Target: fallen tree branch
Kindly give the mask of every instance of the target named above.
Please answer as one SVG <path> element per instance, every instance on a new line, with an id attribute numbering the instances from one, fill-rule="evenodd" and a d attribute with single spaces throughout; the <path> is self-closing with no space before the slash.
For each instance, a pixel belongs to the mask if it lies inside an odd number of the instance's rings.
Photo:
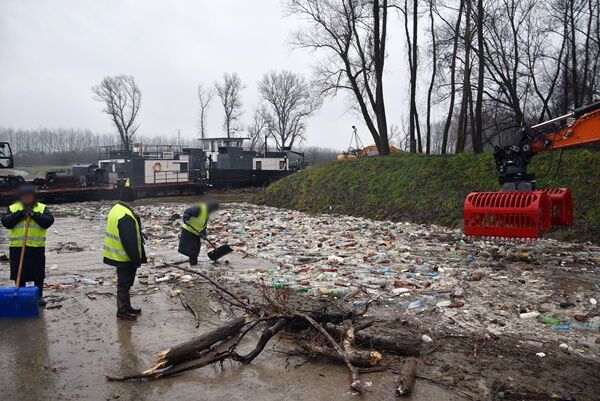
<path id="1" fill-rule="evenodd" d="M 361 347 L 375 348 L 381 351 L 387 351 L 404 356 L 417 356 L 421 353 L 422 339 L 409 339 L 392 336 L 374 335 L 361 331 L 355 333 L 355 343 Z M 339 338 L 343 337 L 345 333 L 343 329 L 333 323 L 329 323 L 325 325 L 326 330 Z"/>
<path id="2" fill-rule="evenodd" d="M 417 362 L 415 358 L 408 358 L 404 363 L 399 375 L 397 384 L 396 389 L 396 396 L 405 396 L 409 395 L 412 391 L 415 382 L 415 378 L 417 367 Z"/>
<path id="3" fill-rule="evenodd" d="M 240 362 L 244 364 L 249 364 L 263 351 L 269 340 L 284 328 L 288 321 L 288 318 L 282 318 L 277 321 L 274 325 L 264 331 L 263 332 L 258 342 L 256 347 L 246 355 L 236 355 L 231 358 Z"/>
<path id="4" fill-rule="evenodd" d="M 182 305 L 185 309 L 192 313 L 196 322 L 196 328 L 198 328 L 200 324 L 200 320 L 198 314 L 184 298 L 183 295 L 179 294 L 179 298 Z"/>
<path id="5" fill-rule="evenodd" d="M 171 348 L 161 352 L 155 365 L 146 372 L 151 372 L 161 368 L 176 365 L 186 361 L 194 359 L 198 357 L 198 353 L 207 349 L 219 342 L 227 339 L 239 333 L 247 322 L 246 317 L 239 317 L 228 322 L 224 325 L 204 334 Z"/>
<path id="6" fill-rule="evenodd" d="M 324 327 L 307 314 L 297 314 L 297 316 L 301 317 L 307 321 L 325 337 L 325 338 L 340 356 L 345 364 L 348 368 L 350 374 L 351 384 L 351 389 L 361 394 L 365 391 L 362 386 L 357 368 L 353 366 L 348 357 L 344 351 L 331 336 Z"/>
<path id="7" fill-rule="evenodd" d="M 346 355 L 353 366 L 364 368 L 370 368 L 378 365 L 382 359 L 382 355 L 378 351 L 358 350 L 346 350 Z M 339 362 L 344 362 L 342 356 L 335 350 L 329 347 L 324 347 L 307 341 L 303 341 L 298 344 L 311 355 L 322 357 Z"/>
<path id="8" fill-rule="evenodd" d="M 205 279 L 216 288 L 223 293 L 228 295 L 235 301 L 234 305 L 246 310 L 256 315 L 256 308 L 251 307 L 245 300 L 230 291 L 222 286 L 214 280 L 207 275 L 199 271 L 183 267 L 173 264 L 166 263 L 167 266 L 171 267 L 190 273 L 195 274 Z"/>

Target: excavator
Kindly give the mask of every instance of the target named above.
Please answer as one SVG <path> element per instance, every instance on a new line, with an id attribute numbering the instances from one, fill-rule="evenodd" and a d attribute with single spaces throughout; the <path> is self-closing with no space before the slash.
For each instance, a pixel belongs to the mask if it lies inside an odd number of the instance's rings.
<path id="1" fill-rule="evenodd" d="M 14 161 L 11 148 L 9 143 L 7 142 L 0 142 L 0 169 L 4 169 L 13 168 L 14 166 Z"/>
<path id="2" fill-rule="evenodd" d="M 539 238 L 554 227 L 567 227 L 573 225 L 573 205 L 572 194 L 569 188 L 541 189 L 536 188 L 536 176 L 527 172 L 527 168 L 533 157 L 539 153 L 572 148 L 600 141 L 600 102 L 578 108 L 567 114 L 521 130 L 519 142 L 509 146 L 495 147 L 494 156 L 501 187 L 500 192 L 474 192 L 469 194 L 464 203 L 464 233 L 468 236 L 478 237 L 518 239 Z"/>
<path id="3" fill-rule="evenodd" d="M 14 159 L 12 151 L 9 142 L 0 142 L 0 169 L 14 169 Z M 8 174 L 4 175 L 0 174 L 0 190 L 15 188 L 25 182 L 25 181 L 21 175 Z"/>

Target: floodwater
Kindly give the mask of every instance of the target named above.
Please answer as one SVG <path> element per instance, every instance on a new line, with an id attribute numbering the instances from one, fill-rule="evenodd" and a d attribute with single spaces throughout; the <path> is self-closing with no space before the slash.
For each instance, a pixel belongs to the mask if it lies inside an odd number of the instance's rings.
<path id="1" fill-rule="evenodd" d="M 192 315 L 182 307 L 178 298 L 170 296 L 174 288 L 167 284 L 135 284 L 133 291 L 133 304 L 143 308 L 143 314 L 137 322 L 118 322 L 115 317 L 115 291 L 112 268 L 102 264 L 99 250 L 104 230 L 104 221 L 90 221 L 77 218 L 59 216 L 50 231 L 47 249 L 47 284 L 63 284 L 45 290 L 50 307 L 43 311 L 39 319 L 25 320 L 0 320 L 0 399 L 13 401 L 92 400 L 343 400 L 357 399 L 349 392 L 347 371 L 344 366 L 315 362 L 304 363 L 304 358 L 286 355 L 286 341 L 274 339 L 267 349 L 250 365 L 243 366 L 233 363 L 208 367 L 163 380 L 151 382 L 107 382 L 106 374 L 125 374 L 140 371 L 150 366 L 158 352 L 217 326 L 233 315 L 226 307 L 216 314 L 213 308 L 201 308 L 201 326 L 197 329 Z M 391 374 L 363 375 L 363 381 L 368 387 L 364 400 L 394 399 L 395 377 Z M 461 400 L 466 398 L 429 382 L 418 380 L 411 400 Z M 244 269 L 259 264 L 269 266 L 267 261 L 232 255 L 229 264 L 218 268 Z M 8 285 L 8 263 L 0 262 L 0 285 Z M 154 256 L 173 260 L 182 260 L 171 248 Z M 103 281 L 99 285 L 71 284 L 73 278 Z M 70 252 L 61 252 L 65 242 L 74 242 L 83 249 Z M 218 302 L 207 293 L 205 299 L 194 299 L 194 304 L 213 304 Z M 6 229 L 0 232 L 0 254 L 6 250 Z M 208 267 L 208 261 L 205 257 L 200 261 Z"/>

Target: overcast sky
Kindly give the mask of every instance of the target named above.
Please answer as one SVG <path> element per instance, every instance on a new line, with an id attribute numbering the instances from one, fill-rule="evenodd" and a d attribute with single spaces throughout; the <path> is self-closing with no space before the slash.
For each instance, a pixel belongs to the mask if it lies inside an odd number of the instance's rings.
<path id="1" fill-rule="evenodd" d="M 115 132 L 109 119 L 102 111 L 102 105 L 92 99 L 91 87 L 107 75 L 132 74 L 142 90 L 142 106 L 139 117 L 140 133 L 147 135 L 175 135 L 180 128 L 183 137 L 196 137 L 198 116 L 197 84 L 211 85 L 226 72 L 237 72 L 245 83 L 243 123 L 249 123 L 257 101 L 256 84 L 264 72 L 273 69 L 287 69 L 310 76 L 312 63 L 318 59 L 318 54 L 292 49 L 288 41 L 297 21 L 283 15 L 282 0 L 232 0 L 226 1 L 182 0 L 0 0 L 0 126 L 17 128 L 60 127 L 89 129 L 101 133 Z M 364 144 L 372 142 L 359 117 L 347 111 L 347 99 L 342 96 L 326 102 L 321 110 L 308 123 L 307 144 L 343 149 L 348 146 L 352 125 L 357 124 Z M 386 90 L 389 123 L 400 124 L 408 106 L 407 73 L 403 56 L 403 39 L 399 34 L 400 22 L 395 15 L 391 22 L 395 24 L 390 42 Z M 222 136 L 222 111 L 218 101 L 213 101 L 209 115 L 208 136 Z"/>

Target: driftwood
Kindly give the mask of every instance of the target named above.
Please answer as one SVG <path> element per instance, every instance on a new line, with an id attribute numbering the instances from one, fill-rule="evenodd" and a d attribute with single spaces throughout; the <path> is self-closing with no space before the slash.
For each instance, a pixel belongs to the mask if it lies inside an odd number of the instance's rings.
<path id="1" fill-rule="evenodd" d="M 197 358 L 199 352 L 209 349 L 212 345 L 238 334 L 247 322 L 247 317 L 239 317 L 228 322 L 224 325 L 204 334 L 164 351 L 160 353 L 156 364 L 148 371 L 153 371 L 162 368 L 166 366 L 170 366 L 193 359 Z"/>
<path id="2" fill-rule="evenodd" d="M 199 328 L 200 324 L 200 320 L 198 315 L 197 313 L 190 304 L 186 301 L 182 295 L 183 294 L 179 294 L 179 298 L 182 305 L 185 309 L 189 311 L 193 315 L 196 322 L 196 328 Z"/>
<path id="3" fill-rule="evenodd" d="M 417 362 L 415 358 L 408 358 L 404 363 L 399 375 L 397 384 L 396 389 L 396 396 L 405 396 L 409 395 L 412 391 L 415 382 L 415 378 L 417 367 Z"/>
<path id="4" fill-rule="evenodd" d="M 381 351 L 386 351 L 403 356 L 416 356 L 420 355 L 422 344 L 422 339 L 411 339 L 394 336 L 388 336 L 376 335 L 360 331 L 360 332 L 355 333 L 355 343 L 362 347 L 375 348 Z M 337 338 L 342 338 L 344 335 L 344 331 L 337 325 L 329 323 L 325 325 L 325 328 Z"/>
<path id="5" fill-rule="evenodd" d="M 238 295 L 223 286 L 202 272 L 171 264 L 165 265 L 203 277 L 220 292 L 222 300 L 244 311 L 244 316 L 233 319 L 215 329 L 159 353 L 154 365 L 142 372 L 121 376 L 109 375 L 108 380 L 123 381 L 137 379 L 154 380 L 178 374 L 228 360 L 244 364 L 250 363 L 263 352 L 270 340 L 282 331 L 301 345 L 307 355 L 322 357 L 344 364 L 348 368 L 351 390 L 360 393 L 364 392 L 359 373 L 369 373 L 387 370 L 390 366 L 382 364 L 383 357 L 382 350 L 405 355 L 418 355 L 421 348 L 421 340 L 407 339 L 390 336 L 378 336 L 362 331 L 376 323 L 372 321 L 357 321 L 367 310 L 361 312 L 351 309 L 341 309 L 330 303 L 324 306 L 317 302 L 311 310 L 303 304 L 302 310 L 289 306 L 290 294 L 289 289 L 272 289 L 264 285 L 262 289 L 263 304 L 251 303 L 249 299 Z M 398 391 L 411 391 L 416 363 L 412 358 L 405 364 L 402 372 L 406 372 L 404 381 L 399 382 Z M 248 334 L 262 329 L 258 339 L 252 350 L 245 354 L 239 354 L 236 350 L 242 341 L 252 341 L 246 338 Z M 182 299 L 184 307 L 188 304 Z"/>
<path id="6" fill-rule="evenodd" d="M 357 392 L 362 394 L 364 390 L 361 383 L 358 370 L 350 361 L 346 353 L 337 343 L 325 329 L 321 324 L 317 322 L 311 317 L 305 314 L 299 314 L 299 316 L 306 320 L 316 329 L 324 336 L 327 341 L 340 356 L 344 363 L 349 369 L 351 385 L 351 389 Z"/>
<path id="7" fill-rule="evenodd" d="M 242 356 L 235 356 L 234 359 L 244 364 L 247 364 L 253 361 L 264 349 L 270 339 L 283 329 L 290 319 L 286 318 L 283 318 L 278 320 L 275 324 L 263 332 L 261 336 L 255 349 L 246 355 Z"/>
<path id="8" fill-rule="evenodd" d="M 365 368 L 377 366 L 383 358 L 382 354 L 377 351 L 372 351 L 355 349 L 345 352 L 351 364 L 357 367 Z M 329 347 L 321 346 L 311 342 L 302 341 L 298 344 L 311 355 L 325 358 L 339 362 L 344 362 L 337 351 Z"/>
<path id="9" fill-rule="evenodd" d="M 243 298 L 235 294 L 224 287 L 211 278 L 207 275 L 199 271 L 187 268 L 174 264 L 165 263 L 166 266 L 178 269 L 185 272 L 195 274 L 203 278 L 218 289 L 218 290 L 232 298 L 234 302 L 230 301 L 233 305 L 246 310 L 252 313 L 256 313 L 256 309 L 251 307 Z"/>

